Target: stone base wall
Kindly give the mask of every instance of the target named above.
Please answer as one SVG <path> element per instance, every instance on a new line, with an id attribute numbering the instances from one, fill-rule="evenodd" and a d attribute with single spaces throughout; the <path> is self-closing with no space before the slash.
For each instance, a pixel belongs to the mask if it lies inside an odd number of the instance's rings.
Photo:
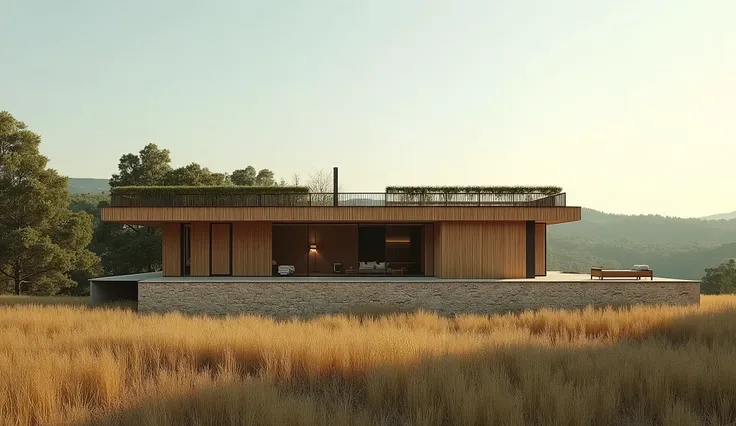
<path id="1" fill-rule="evenodd" d="M 680 305 L 699 304 L 700 283 L 696 281 L 646 281 L 642 280 L 618 281 L 598 281 L 577 282 L 337 282 L 146 282 L 138 284 L 139 312 L 160 312 L 177 311 L 190 314 L 254 314 L 278 317 L 305 316 L 339 313 L 404 312 L 420 309 L 436 312 L 441 315 L 467 314 L 487 314 L 540 308 L 544 307 L 570 309 L 593 306 L 647 304 L 669 304 Z"/>

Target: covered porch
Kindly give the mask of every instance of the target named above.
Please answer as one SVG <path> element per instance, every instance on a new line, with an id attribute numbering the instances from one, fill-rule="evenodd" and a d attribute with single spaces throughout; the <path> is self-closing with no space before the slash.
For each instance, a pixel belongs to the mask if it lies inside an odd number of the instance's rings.
<path id="1" fill-rule="evenodd" d="M 445 221 L 441 222 L 393 221 L 327 222 L 321 221 L 279 222 L 240 221 L 236 222 L 192 222 L 163 224 L 163 271 L 166 276 L 299 276 L 434 276 L 444 278 L 532 278 L 546 273 L 546 224 L 532 221 Z"/>

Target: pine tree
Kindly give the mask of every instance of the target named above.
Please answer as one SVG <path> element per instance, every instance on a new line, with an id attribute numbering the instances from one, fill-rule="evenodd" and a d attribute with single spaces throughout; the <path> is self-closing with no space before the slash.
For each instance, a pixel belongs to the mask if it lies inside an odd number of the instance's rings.
<path id="1" fill-rule="evenodd" d="M 76 285 L 69 275 L 70 270 L 82 270 L 96 263 L 95 255 L 86 249 L 92 238 L 93 221 L 91 216 L 83 212 L 73 213 L 69 208 L 69 197 L 66 178 L 61 176 L 55 170 L 46 168 L 48 159 L 39 153 L 40 136 L 27 129 L 24 123 L 17 120 L 8 112 L 2 111 L 0 115 L 0 285 L 11 283 L 15 295 L 30 292 L 38 294 L 56 294 L 60 289 Z"/>

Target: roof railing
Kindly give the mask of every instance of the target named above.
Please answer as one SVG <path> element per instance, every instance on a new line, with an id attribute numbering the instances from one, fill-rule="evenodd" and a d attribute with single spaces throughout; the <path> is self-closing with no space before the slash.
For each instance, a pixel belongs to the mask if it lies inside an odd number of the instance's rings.
<path id="1" fill-rule="evenodd" d="M 329 207 L 464 207 L 505 206 L 544 207 L 559 207 L 566 206 L 566 193 L 550 195 L 541 193 L 512 194 L 477 193 L 428 193 L 414 194 L 392 193 L 341 192 L 337 194 L 337 204 L 333 193 L 282 193 L 278 192 L 266 193 L 168 193 L 148 194 L 122 193 L 116 194 L 113 189 L 111 196 L 111 207 Z"/>

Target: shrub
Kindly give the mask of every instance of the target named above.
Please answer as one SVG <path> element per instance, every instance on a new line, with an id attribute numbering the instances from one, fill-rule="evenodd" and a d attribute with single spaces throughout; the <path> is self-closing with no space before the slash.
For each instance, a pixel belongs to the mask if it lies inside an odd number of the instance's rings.
<path id="1" fill-rule="evenodd" d="M 275 186 L 262 187 L 248 186 L 128 186 L 126 187 L 117 187 L 111 188 L 111 195 L 118 195 L 144 196 L 159 195 L 230 195 L 253 194 L 278 194 L 309 193 L 308 187 L 296 186 L 291 187 Z"/>
<path id="2" fill-rule="evenodd" d="M 432 193 L 455 194 L 470 193 L 493 194 L 541 194 L 549 196 L 558 194 L 562 192 L 562 188 L 557 186 L 386 186 L 386 192 L 393 194 L 421 194 Z"/>

